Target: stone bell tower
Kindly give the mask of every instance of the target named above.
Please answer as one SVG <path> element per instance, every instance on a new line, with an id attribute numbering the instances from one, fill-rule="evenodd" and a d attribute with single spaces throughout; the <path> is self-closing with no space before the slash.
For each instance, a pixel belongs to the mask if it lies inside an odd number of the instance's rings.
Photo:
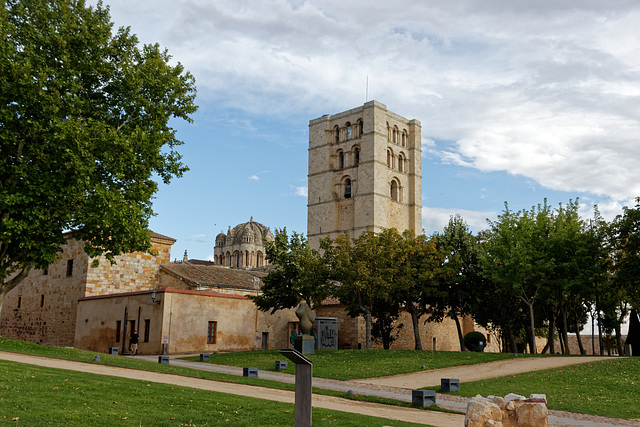
<path id="1" fill-rule="evenodd" d="M 418 235 L 421 231 L 421 123 L 417 120 L 408 120 L 388 110 L 386 106 L 376 101 L 370 101 L 359 107 L 333 115 L 326 115 L 310 121 L 309 130 L 308 215 L 307 234 L 311 247 L 318 249 L 320 240 L 328 235 L 334 238 L 348 230 L 353 238 L 370 228 L 374 231 L 379 231 L 383 228 L 395 228 L 401 232 L 407 229 L 413 230 Z"/>

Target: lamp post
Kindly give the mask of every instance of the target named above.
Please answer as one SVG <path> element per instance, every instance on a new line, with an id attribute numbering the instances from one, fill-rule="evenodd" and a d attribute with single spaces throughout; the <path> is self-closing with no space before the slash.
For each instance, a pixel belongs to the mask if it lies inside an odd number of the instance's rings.
<path id="1" fill-rule="evenodd" d="M 161 300 L 156 301 L 157 291 L 154 289 L 152 289 L 150 295 L 151 295 L 152 303 L 161 304 Z"/>

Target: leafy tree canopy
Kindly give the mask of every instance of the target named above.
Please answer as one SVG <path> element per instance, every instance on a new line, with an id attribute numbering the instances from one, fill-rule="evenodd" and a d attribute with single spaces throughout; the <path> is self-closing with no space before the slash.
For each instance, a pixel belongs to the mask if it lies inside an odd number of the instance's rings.
<path id="1" fill-rule="evenodd" d="M 266 259 L 275 266 L 263 280 L 263 284 L 260 295 L 252 297 L 253 301 L 260 310 L 275 312 L 281 309 L 292 308 L 304 301 L 312 308 L 320 304 L 331 292 L 328 277 L 329 272 L 322 258 L 318 252 L 309 247 L 307 239 L 302 235 L 295 232 L 289 237 L 285 228 L 275 231 L 274 241 L 265 243 Z"/>
<path id="2" fill-rule="evenodd" d="M 86 242 L 85 249 L 90 256 L 105 254 L 109 260 L 121 253 L 150 250 L 148 221 L 152 213 L 151 201 L 157 189 L 156 176 L 167 183 L 187 170 L 175 148 L 182 143 L 169 123 L 173 117 L 190 121 L 190 114 L 196 111 L 194 77 L 178 63 L 171 64 L 171 56 L 156 44 L 142 46 L 128 28 L 113 29 L 107 6 L 86 6 L 85 0 L 2 0 L 0 11 L 0 277 L 0 296 L 21 281 L 31 267 L 44 268 L 56 259 L 66 232 Z"/>

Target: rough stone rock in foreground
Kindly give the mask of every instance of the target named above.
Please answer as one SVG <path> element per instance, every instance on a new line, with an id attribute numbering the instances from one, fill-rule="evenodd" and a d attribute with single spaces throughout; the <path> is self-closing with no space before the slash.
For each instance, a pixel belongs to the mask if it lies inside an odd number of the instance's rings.
<path id="1" fill-rule="evenodd" d="M 548 427 L 546 399 L 546 396 L 542 394 L 532 394 L 528 399 L 522 396 L 511 393 L 504 398 L 496 396 L 489 396 L 485 398 L 479 395 L 473 398 L 468 402 L 464 425 L 467 427 Z"/>

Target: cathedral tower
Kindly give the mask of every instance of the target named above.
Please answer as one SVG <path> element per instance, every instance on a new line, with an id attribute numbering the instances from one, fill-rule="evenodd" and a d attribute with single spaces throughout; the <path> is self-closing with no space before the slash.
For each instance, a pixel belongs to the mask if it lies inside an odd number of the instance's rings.
<path id="1" fill-rule="evenodd" d="M 388 110 L 386 106 L 376 101 L 370 101 L 359 107 L 333 115 L 327 115 L 310 121 L 309 130 L 308 217 L 307 233 L 311 247 L 318 249 L 320 239 L 329 236 L 334 238 L 348 230 L 353 238 L 370 228 L 376 232 L 384 228 L 395 228 L 401 232 L 407 229 L 413 230 L 418 235 L 421 231 L 421 123 L 417 120 L 408 120 Z"/>

